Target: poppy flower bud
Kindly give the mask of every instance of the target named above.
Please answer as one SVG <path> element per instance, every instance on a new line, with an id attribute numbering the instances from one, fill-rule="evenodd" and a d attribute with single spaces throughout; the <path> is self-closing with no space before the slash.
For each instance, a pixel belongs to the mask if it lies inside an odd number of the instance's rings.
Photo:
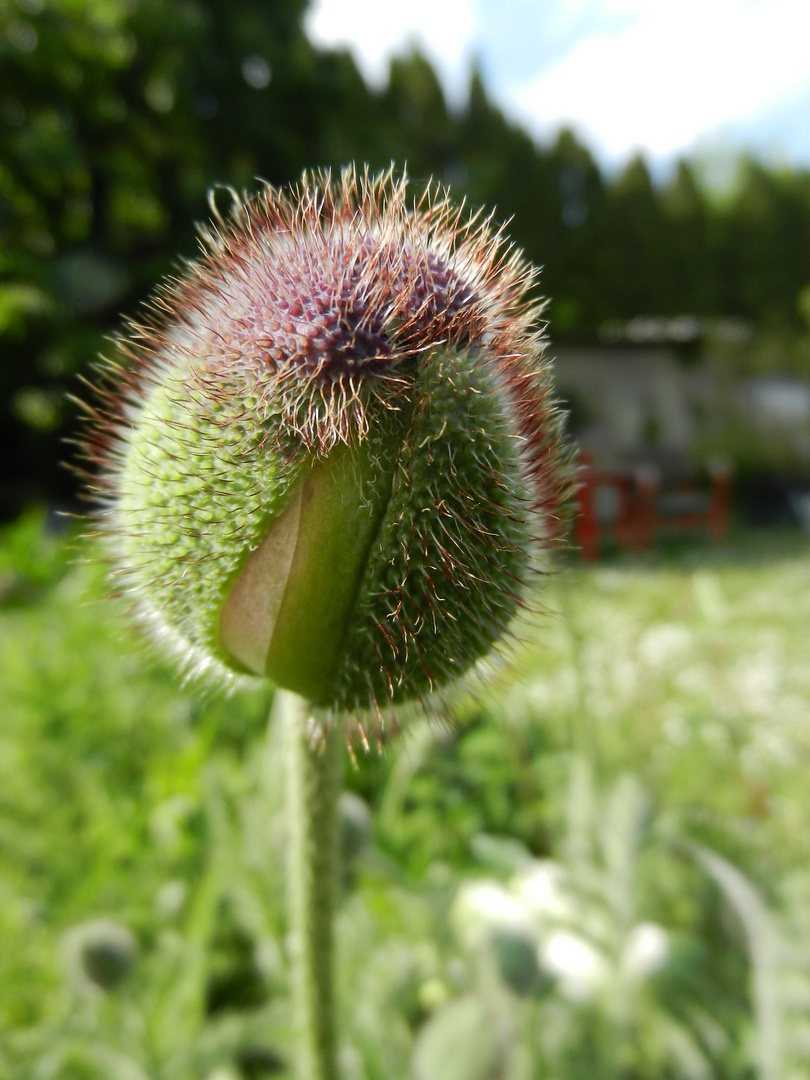
<path id="1" fill-rule="evenodd" d="M 267 187 L 203 234 L 201 257 L 157 293 L 143 322 L 130 324 L 102 381 L 106 406 L 96 414 L 86 449 L 100 464 L 104 519 L 121 580 L 141 617 L 190 667 L 267 676 L 319 705 L 356 710 L 414 698 L 461 675 L 502 638 L 527 594 L 539 548 L 557 539 L 565 468 L 536 307 L 526 299 L 535 273 L 484 219 L 467 218 L 431 189 L 410 205 L 405 182 L 348 171 L 335 183 L 328 174 L 308 176 L 289 194 Z"/>
<path id="2" fill-rule="evenodd" d="M 137 945 L 134 937 L 126 928 L 108 919 L 95 919 L 73 926 L 64 936 L 63 947 L 68 973 L 72 982 L 80 991 L 94 993 L 100 991 L 111 992 L 123 984 L 131 973 L 137 957 Z"/>

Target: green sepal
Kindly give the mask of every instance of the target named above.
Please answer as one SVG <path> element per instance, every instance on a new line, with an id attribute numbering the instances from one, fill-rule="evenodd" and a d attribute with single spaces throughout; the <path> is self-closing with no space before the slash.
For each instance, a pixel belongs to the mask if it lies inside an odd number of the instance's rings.
<path id="1" fill-rule="evenodd" d="M 213 660 L 233 669 L 234 665 L 220 648 L 218 616 L 227 595 L 272 522 L 281 516 L 306 464 L 306 455 L 278 449 L 276 404 L 256 376 L 249 393 L 242 384 L 216 383 L 206 387 L 198 375 L 180 367 L 167 369 L 141 405 L 137 423 L 130 428 L 120 475 L 120 490 L 115 515 L 126 588 L 139 600 L 141 613 L 190 668 L 203 668 Z"/>

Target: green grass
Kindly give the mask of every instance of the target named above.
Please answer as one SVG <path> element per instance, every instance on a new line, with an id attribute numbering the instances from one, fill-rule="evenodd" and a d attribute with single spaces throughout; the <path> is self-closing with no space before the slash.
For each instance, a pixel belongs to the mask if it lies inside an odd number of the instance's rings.
<path id="1" fill-rule="evenodd" d="M 557 567 L 548 579 L 543 609 L 511 663 L 455 706 L 454 725 L 413 722 L 385 754 L 359 755 L 346 780 L 372 809 L 372 837 L 348 869 L 340 923 L 344 1066 L 347 1078 L 405 1078 L 415 1044 L 422 1070 L 442 1037 L 436 1025 L 462 1022 L 448 1005 L 478 995 L 506 1024 L 529 1065 L 510 1049 L 503 1076 L 531 1076 L 552 1058 L 559 1077 L 586 1075 L 598 1066 L 604 1076 L 698 1076 L 670 1055 L 670 1027 L 685 1024 L 717 1076 L 765 1075 L 753 1046 L 764 1045 L 749 941 L 733 900 L 688 852 L 702 845 L 738 868 L 789 940 L 810 946 L 808 767 L 810 763 L 810 550 L 800 534 L 745 534 L 723 550 L 688 544 L 639 559 Z M 282 788 L 273 733 L 265 733 L 271 691 L 261 687 L 226 696 L 184 687 L 129 629 L 120 604 L 107 602 L 101 568 L 80 561 L 82 542 L 49 532 L 34 513 L 3 534 L 0 557 L 0 1075 L 18 1078 L 148 1077 L 183 1080 L 281 1075 L 287 1057 Z M 616 778 L 632 774 L 645 806 L 626 883 L 638 919 L 659 922 L 669 929 L 673 959 L 633 1022 L 634 1039 L 622 1043 L 613 1014 L 566 1003 L 564 993 L 546 989 L 503 1009 L 504 984 L 454 934 L 448 912 L 462 881 L 483 877 L 512 889 L 516 865 L 549 858 L 569 867 L 578 811 L 569 794 L 574 761 L 589 779 L 589 860 L 590 898 L 607 889 L 610 842 L 600 821 L 618 813 Z M 69 973 L 62 940 L 72 926 L 102 916 L 129 927 L 139 944 L 134 973 L 117 994 L 93 995 Z M 804 1076 L 799 1035 L 780 1042 L 778 1076 Z M 564 1052 L 536 1036 L 550 1029 L 579 1032 Z M 810 1024 L 795 999 L 781 1007 L 785 1028 Z"/>
<path id="2" fill-rule="evenodd" d="M 660 805 L 738 836 L 746 850 L 752 847 L 765 875 L 808 854 L 803 826 L 810 759 L 810 544 L 802 534 L 746 535 L 729 549 L 685 548 L 669 559 L 652 557 L 590 568 L 572 567 L 554 580 L 548 599 L 550 612 L 517 677 L 510 672 L 506 691 L 534 722 L 556 733 L 559 741 L 589 755 L 606 776 L 628 768 L 640 774 Z"/>

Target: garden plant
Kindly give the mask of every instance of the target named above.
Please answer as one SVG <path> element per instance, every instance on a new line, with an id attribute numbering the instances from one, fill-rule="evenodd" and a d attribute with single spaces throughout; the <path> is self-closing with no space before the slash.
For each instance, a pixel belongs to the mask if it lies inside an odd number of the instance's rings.
<path id="1" fill-rule="evenodd" d="M 215 681 L 268 676 L 276 686 L 273 723 L 286 730 L 289 919 L 297 1069 L 300 1080 L 330 1080 L 337 1076 L 333 997 L 332 926 L 337 883 L 338 814 L 344 747 L 367 750 L 463 679 L 502 646 L 535 591 L 544 550 L 560 540 L 569 473 L 543 345 L 542 307 L 531 297 L 536 273 L 484 215 L 468 215 L 437 189 L 415 196 L 391 172 L 375 177 L 348 168 L 338 178 L 307 174 L 290 193 L 265 188 L 252 198 L 231 196 L 231 204 L 203 234 L 201 256 L 158 291 L 140 321 L 131 321 L 99 374 L 96 400 L 89 405 L 85 450 L 116 587 L 163 652 L 172 653 L 185 673 Z"/>

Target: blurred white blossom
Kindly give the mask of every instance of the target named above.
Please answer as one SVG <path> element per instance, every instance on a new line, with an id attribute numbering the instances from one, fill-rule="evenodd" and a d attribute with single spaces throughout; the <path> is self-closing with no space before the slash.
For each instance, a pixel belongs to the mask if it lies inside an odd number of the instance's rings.
<path id="1" fill-rule="evenodd" d="M 561 993 L 572 1000 L 583 1003 L 592 1001 L 610 983 L 612 974 L 609 962 L 602 952 L 583 937 L 571 931 L 561 930 L 552 933 L 540 946 L 539 957 L 542 968 L 557 978 Z"/>
<path id="2" fill-rule="evenodd" d="M 663 968 L 669 956 L 669 944 L 667 932 L 658 923 L 644 922 L 633 927 L 627 937 L 621 959 L 621 966 L 627 974 L 640 980 L 650 977 Z"/>

